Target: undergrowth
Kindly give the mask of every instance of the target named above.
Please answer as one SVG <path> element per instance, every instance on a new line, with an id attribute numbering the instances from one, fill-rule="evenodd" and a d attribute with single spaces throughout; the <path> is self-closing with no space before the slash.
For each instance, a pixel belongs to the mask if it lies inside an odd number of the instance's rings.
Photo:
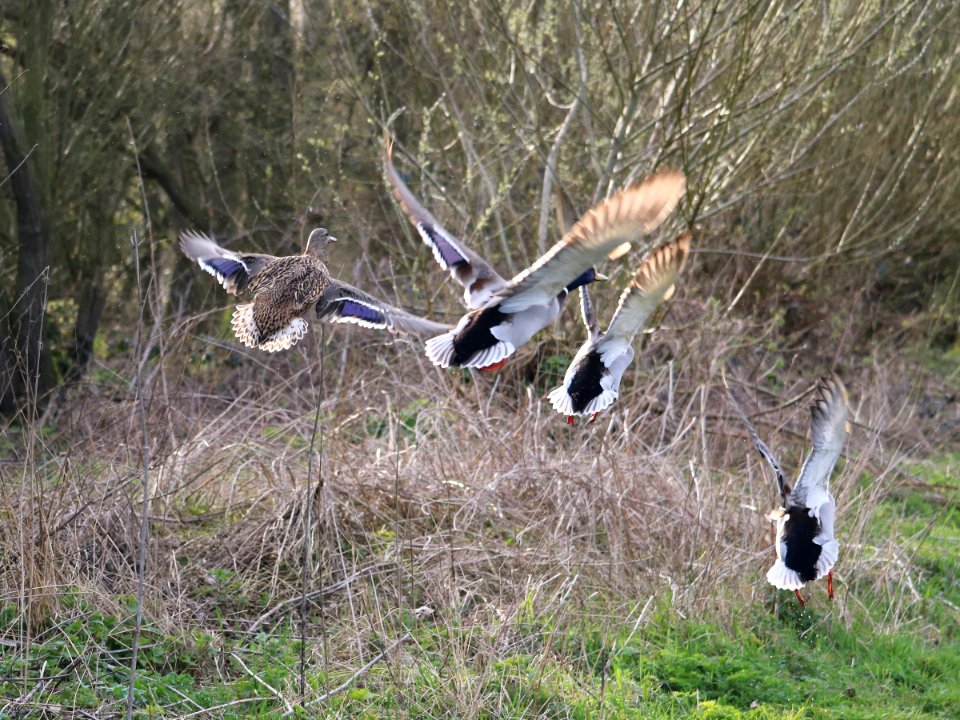
<path id="1" fill-rule="evenodd" d="M 633 367 L 622 402 L 595 422 L 569 427 L 542 402 L 542 387 L 524 369 L 525 355 L 494 378 L 391 368 L 382 347 L 356 335 L 354 353 L 372 353 L 364 370 L 328 363 L 325 376 L 295 354 L 254 370 L 241 363 L 212 394 L 185 374 L 150 397 L 151 527 L 135 704 L 137 717 L 278 717 L 284 714 L 335 717 L 948 718 L 960 707 L 953 678 L 960 667 L 956 538 L 960 532 L 956 454 L 922 449 L 953 426 L 950 375 L 879 363 L 879 348 L 845 363 L 856 424 L 831 486 L 839 503 L 841 553 L 835 602 L 828 602 L 822 583 L 807 587 L 807 609 L 767 586 L 762 577 L 771 560 L 773 485 L 725 403 L 718 374 L 722 356 L 760 430 L 792 473 L 804 457 L 810 368 L 780 361 L 774 348 L 745 350 L 683 329 L 697 305 L 678 299 L 668 322 Z M 6 717 L 122 716 L 133 631 L 139 472 L 127 389 L 118 385 L 106 403 L 92 398 L 79 414 L 69 402 L 43 433 L 8 425 L 10 461 L 3 464 L 0 714 Z M 300 696 L 300 600 L 306 472 L 311 447 L 315 461 L 304 697 Z M 159 373 L 178 369 L 175 354 L 160 360 Z M 311 446 L 310 432 L 318 411 L 322 436 Z M 737 338 L 731 328 L 716 327 L 716 338 Z"/>

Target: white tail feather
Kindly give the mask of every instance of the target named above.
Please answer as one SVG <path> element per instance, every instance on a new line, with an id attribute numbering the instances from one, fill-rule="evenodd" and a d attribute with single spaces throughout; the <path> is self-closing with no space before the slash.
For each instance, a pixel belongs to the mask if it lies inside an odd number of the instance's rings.
<path id="1" fill-rule="evenodd" d="M 824 577 L 832 568 L 835 564 L 838 558 L 839 548 L 839 544 L 837 540 L 833 539 L 822 544 L 821 549 L 821 553 L 816 564 L 816 568 L 818 572 L 817 579 Z M 818 542 L 815 538 L 814 542 Z"/>
<path id="2" fill-rule="evenodd" d="M 787 567 L 779 558 L 774 565 L 768 571 L 766 577 L 768 582 L 772 585 L 780 589 L 791 590 L 798 590 L 805 585 L 799 574 Z"/>
<path id="3" fill-rule="evenodd" d="M 484 368 L 500 362 L 510 356 L 515 352 L 515 348 L 512 343 L 505 341 L 498 341 L 500 342 L 475 354 L 465 362 L 461 364 L 461 367 L 472 368 Z"/>
<path id="4" fill-rule="evenodd" d="M 448 368 L 454 351 L 453 341 L 455 336 L 453 332 L 449 332 L 429 339 L 425 344 L 426 355 L 433 364 L 442 368 Z"/>
<path id="5" fill-rule="evenodd" d="M 430 339 L 425 344 L 426 355 L 434 365 L 444 368 L 450 367 L 454 352 L 455 330 Z M 497 363 L 513 354 L 515 350 L 514 346 L 506 341 L 499 341 L 497 344 L 477 352 L 471 358 L 458 366 L 468 368 L 483 368 Z"/>
<path id="6" fill-rule="evenodd" d="M 547 397 L 556 411 L 561 414 L 569 416 L 574 415 L 572 399 L 569 395 L 565 386 L 559 386 L 551 391 Z"/>
<path id="7" fill-rule="evenodd" d="M 262 338 L 253 316 L 253 303 L 236 306 L 231 323 L 235 335 L 241 344 L 248 347 L 254 347 L 269 352 L 275 352 L 287 349 L 293 346 L 305 335 L 309 328 L 308 323 L 301 318 L 294 318 L 287 326 L 268 337 Z"/>
<path id="8" fill-rule="evenodd" d="M 560 386 L 551 391 L 547 396 L 556 411 L 561 414 L 569 416 L 588 416 L 605 410 L 618 398 L 618 392 L 610 389 L 603 390 L 599 395 L 592 399 L 582 411 L 574 411 L 573 400 L 569 394 L 566 386 Z"/>
<path id="9" fill-rule="evenodd" d="M 272 335 L 259 344 L 259 349 L 269 352 L 276 352 L 288 349 L 297 343 L 307 332 L 309 327 L 306 321 L 301 318 L 294 318 L 287 326 Z"/>
<path id="10" fill-rule="evenodd" d="M 584 415 L 591 415 L 603 411 L 612 405 L 619 395 L 618 390 L 606 389 L 590 402 L 581 414 Z"/>

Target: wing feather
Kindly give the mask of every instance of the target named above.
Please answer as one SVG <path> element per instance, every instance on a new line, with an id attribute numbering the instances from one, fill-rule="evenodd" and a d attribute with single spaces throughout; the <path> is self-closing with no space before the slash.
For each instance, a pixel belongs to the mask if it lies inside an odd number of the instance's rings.
<path id="1" fill-rule="evenodd" d="M 617 308 L 607 330 L 598 345 L 602 356 L 607 349 L 622 350 L 623 346 L 630 344 L 638 331 L 642 329 L 655 309 L 671 292 L 677 278 L 682 270 L 689 252 L 691 233 L 684 233 L 673 241 L 662 245 L 649 253 L 636 272 L 631 282 L 622 294 Z"/>
<path id="2" fill-rule="evenodd" d="M 190 260 L 197 262 L 202 269 L 214 276 L 229 294 L 240 294 L 265 265 L 276 259 L 274 256 L 255 253 L 239 253 L 219 246 L 211 237 L 204 233 L 192 230 L 187 230 L 180 233 L 180 248 Z"/>
<path id="3" fill-rule="evenodd" d="M 402 180 L 392 162 L 393 141 L 387 137 L 383 163 L 385 174 L 392 188 L 393 195 L 411 224 L 417 231 L 421 238 L 431 249 L 438 264 L 450 273 L 452 278 L 464 287 L 468 306 L 475 309 L 486 303 L 490 295 L 506 285 L 506 280 L 488 263 L 445 229 L 428 210 L 424 208 Z"/>
<path id="4" fill-rule="evenodd" d="M 316 306 L 317 316 L 327 322 L 356 324 L 363 327 L 386 330 L 394 333 L 435 334 L 449 331 L 452 326 L 425 319 L 384 302 L 375 297 L 348 284 L 333 280 Z"/>
<path id="5" fill-rule="evenodd" d="M 753 425 L 742 410 L 736 400 L 729 385 L 726 380 L 725 373 L 722 377 L 730 401 L 743 423 L 746 427 L 749 435 L 756 449 L 759 453 L 768 463 L 773 470 L 775 475 L 779 492 L 784 503 L 786 502 L 786 483 L 779 463 L 773 454 L 765 444 L 759 437 Z"/>
<path id="6" fill-rule="evenodd" d="M 529 268 L 516 275 L 490 302 L 500 302 L 503 312 L 516 312 L 532 305 L 543 304 L 559 294 L 567 285 L 613 250 L 655 230 L 673 209 L 683 194 L 685 183 L 684 175 L 679 170 L 667 169 L 650 176 L 642 182 L 618 193 L 589 210 L 561 239 Z"/>
<path id="7" fill-rule="evenodd" d="M 791 501 L 795 504 L 806 504 L 806 498 L 816 487 L 828 492 L 830 476 L 849 435 L 849 403 L 846 389 L 838 376 L 834 375 L 830 378 L 821 378 L 818 383 L 814 402 L 811 408 L 811 429 L 813 449 L 804 464 L 791 494 Z"/>

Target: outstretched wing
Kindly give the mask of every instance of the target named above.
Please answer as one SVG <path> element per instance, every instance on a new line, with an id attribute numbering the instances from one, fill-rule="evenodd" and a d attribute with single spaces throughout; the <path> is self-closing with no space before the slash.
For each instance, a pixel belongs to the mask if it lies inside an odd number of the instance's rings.
<path id="1" fill-rule="evenodd" d="M 596 315 L 591 296 L 587 285 L 583 285 L 579 287 L 580 297 L 580 304 L 582 319 L 587 330 L 589 339 L 594 340 L 599 336 L 599 326 Z"/>
<path id="2" fill-rule="evenodd" d="M 401 332 L 420 334 L 445 332 L 451 329 L 449 325 L 428 320 L 407 312 L 382 301 L 348 284 L 333 280 L 316 306 L 316 311 L 319 318 L 328 322 L 357 324 L 363 327 L 386 330 L 394 333 Z"/>
<path id="3" fill-rule="evenodd" d="M 786 495 L 788 491 L 780 465 L 774 455 L 759 437 L 753 425 L 742 410 L 737 402 L 727 381 L 724 372 L 722 378 L 725 387 L 730 401 L 739 416 L 746 427 L 752 441 L 759 454 L 767 461 L 775 473 L 778 489 L 783 503 L 786 504 Z"/>
<path id="4" fill-rule="evenodd" d="M 273 256 L 262 254 L 241 254 L 221 247 L 209 236 L 201 232 L 187 230 L 180 233 L 180 246 L 185 255 L 214 277 L 228 293 L 236 295 L 244 291 L 250 281 L 267 263 L 277 259 Z"/>
<path id="5" fill-rule="evenodd" d="M 464 287 L 466 304 L 472 309 L 482 307 L 489 299 L 492 294 L 506 285 L 506 280 L 488 263 L 447 231 L 418 201 L 397 173 L 392 161 L 393 141 L 387 137 L 384 159 L 384 172 L 392 188 L 393 194 L 407 218 L 427 245 L 432 249 L 435 259 L 442 268 L 450 272 L 452 278 Z"/>
<path id="6" fill-rule="evenodd" d="M 491 302 L 499 302 L 503 311 L 513 313 L 534 305 L 543 304 L 555 297 L 570 283 L 608 254 L 654 230 L 674 208 L 684 191 L 685 177 L 680 171 L 671 169 L 658 172 L 640 183 L 620 192 L 589 210 L 561 239 L 529 268 L 516 275 Z"/>
<path id="7" fill-rule="evenodd" d="M 619 303 L 608 328 L 598 346 L 602 357 L 611 354 L 618 355 L 631 344 L 636 333 L 642 329 L 658 305 L 672 295 L 675 281 L 682 270 L 689 252 L 691 233 L 684 233 L 672 242 L 664 244 L 649 253 L 637 270 L 631 282 L 621 295 Z"/>
<path id="8" fill-rule="evenodd" d="M 847 393 L 843 383 L 834 375 L 830 378 L 820 378 L 816 391 L 816 398 L 811 408 L 811 429 L 813 449 L 803 466 L 796 484 L 791 493 L 792 504 L 810 505 L 812 492 L 818 488 L 828 493 L 829 479 L 849 434 L 849 425 L 848 421 L 849 409 Z"/>

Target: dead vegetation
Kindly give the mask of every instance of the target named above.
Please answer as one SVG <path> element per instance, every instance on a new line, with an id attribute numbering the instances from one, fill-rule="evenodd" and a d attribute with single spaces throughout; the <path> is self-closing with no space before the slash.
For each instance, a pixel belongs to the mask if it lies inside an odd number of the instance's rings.
<path id="1" fill-rule="evenodd" d="M 666 595 L 679 613 L 719 612 L 762 602 L 770 595 L 761 579 L 771 555 L 771 525 L 763 518 L 775 501 L 772 482 L 752 454 L 721 390 L 720 363 L 740 382 L 760 429 L 796 468 L 806 447 L 810 378 L 823 367 L 798 353 L 791 364 L 743 338 L 777 332 L 736 318 L 701 324 L 704 306 L 684 290 L 628 376 L 620 402 L 593 423 L 570 428 L 543 400 L 549 380 L 525 381 L 523 366 L 533 349 L 495 377 L 440 372 L 424 366 L 415 344 L 403 340 L 386 346 L 374 333 L 328 331 L 321 376 L 317 337 L 300 352 L 261 365 L 244 363 L 210 387 L 203 370 L 186 372 L 182 349 L 156 358 L 155 381 L 145 395 L 149 421 L 151 539 L 147 561 L 148 615 L 172 628 L 206 621 L 215 608 L 233 629 L 265 628 L 287 617 L 299 592 L 307 463 L 314 413 L 320 412 L 320 435 L 315 444 L 311 584 L 316 609 L 347 606 L 363 615 L 373 594 L 384 614 L 423 606 L 440 615 L 514 611 L 532 584 L 612 599 Z M 35 436 L 29 456 L 13 449 L 3 468 L 3 596 L 41 625 L 55 609 L 58 588 L 80 587 L 105 601 L 131 593 L 136 572 L 139 435 L 129 388 L 115 383 L 78 388 L 49 423 L 58 432 Z M 887 588 L 891 565 L 875 560 L 892 549 L 870 547 L 861 535 L 877 500 L 908 478 L 902 459 L 923 454 L 952 416 L 921 417 L 933 389 L 911 375 L 908 361 L 879 364 L 877 352 L 843 363 L 857 421 L 842 469 L 834 482 L 842 520 L 841 612 L 856 612 L 849 594 Z M 185 342 L 218 366 L 236 352 L 183 336 L 169 345 Z M 351 343 L 343 366 L 335 361 L 338 346 Z M 9 425 L 7 434 L 21 438 L 31 430 Z M 896 572 L 907 579 L 914 570 L 904 561 Z M 895 625 L 909 605 L 887 619 Z M 229 589 L 216 589 L 227 574 Z"/>

